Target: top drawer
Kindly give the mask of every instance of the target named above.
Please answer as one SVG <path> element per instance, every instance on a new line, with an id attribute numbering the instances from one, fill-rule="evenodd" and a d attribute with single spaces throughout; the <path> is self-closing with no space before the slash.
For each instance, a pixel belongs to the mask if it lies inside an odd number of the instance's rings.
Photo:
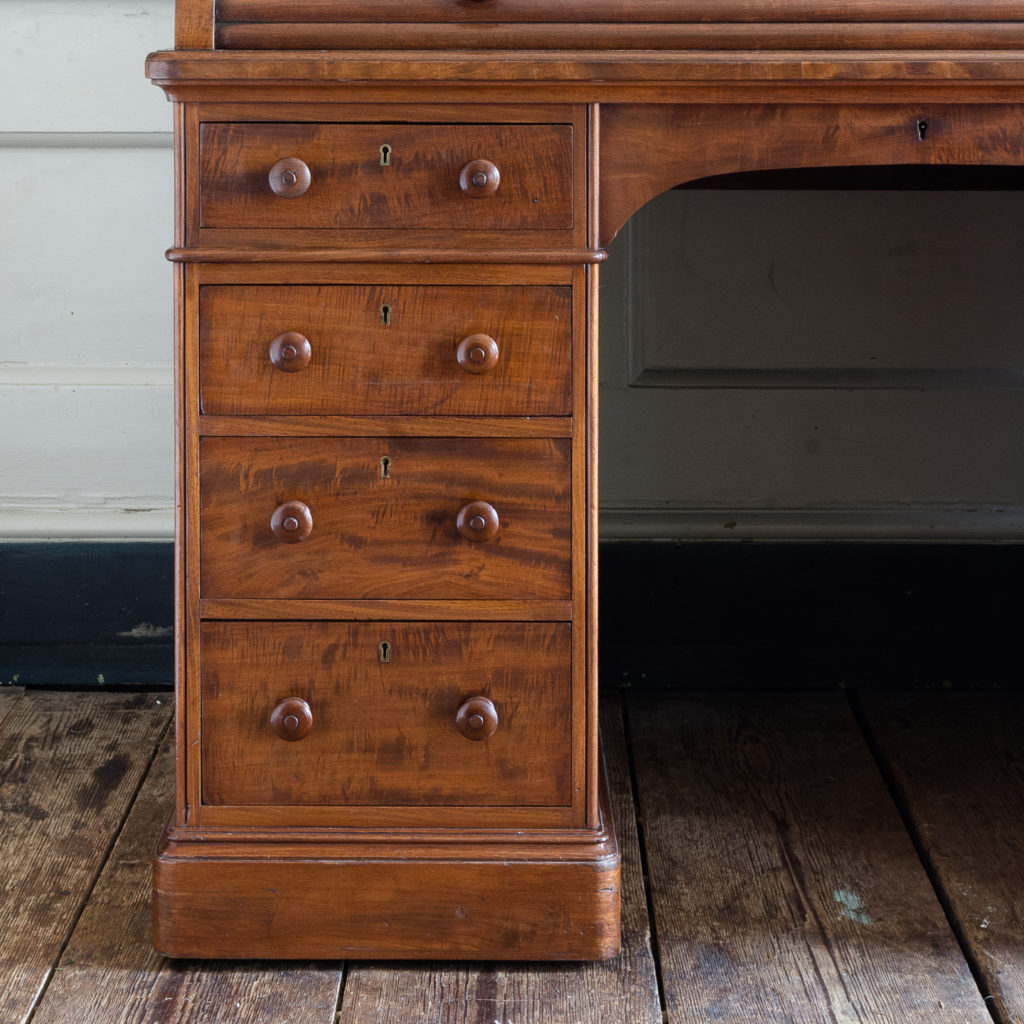
<path id="1" fill-rule="evenodd" d="M 794 21 L 962 21 L 1007 20 L 1017 14 L 1005 0 L 866 0 L 830 7 L 819 0 L 679 0 L 646 0 L 630 3 L 619 0 L 473 0 L 220 0 L 218 8 L 220 22 L 285 23 L 289 22 L 338 23 L 372 21 L 399 22 L 642 22 L 755 21 L 765 22 Z"/>
<path id="2" fill-rule="evenodd" d="M 201 127 L 200 226 L 209 228 L 462 229 L 563 229 L 572 228 L 572 129 L 570 125 L 479 125 L 207 123 Z"/>

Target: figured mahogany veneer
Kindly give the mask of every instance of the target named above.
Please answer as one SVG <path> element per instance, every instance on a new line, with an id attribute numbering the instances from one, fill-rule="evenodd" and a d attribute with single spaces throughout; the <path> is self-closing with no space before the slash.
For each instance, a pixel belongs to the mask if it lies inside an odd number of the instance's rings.
<path id="1" fill-rule="evenodd" d="M 521 806 L 513 820 L 531 824 L 530 806 L 571 805 L 571 633 L 567 623 L 206 623 L 203 628 L 202 712 L 203 716 L 204 802 L 215 805 L 281 805 L 295 824 L 304 824 L 302 805 L 457 806 L 464 808 L 461 825 L 474 826 L 474 806 Z M 300 742 L 285 742 L 266 722 L 283 701 L 298 698 L 309 706 L 313 724 Z"/>
<path id="2" fill-rule="evenodd" d="M 394 228 L 492 229 L 561 229 L 572 227 L 572 130 L 570 125 L 409 125 L 205 124 L 201 131 L 200 211 L 203 227 L 274 228 L 353 228 L 371 230 Z M 282 192 L 269 185 L 270 172 L 284 158 L 300 161 L 312 180 L 288 202 L 280 202 Z M 484 201 L 466 203 L 466 196 Z"/>
<path id="3" fill-rule="evenodd" d="M 674 184 L 739 171 L 874 164 L 1024 164 L 1024 14 L 1015 0 L 364 0 L 177 0 L 176 51 L 151 55 L 147 70 L 176 105 L 177 211 L 172 250 L 177 292 L 177 792 L 174 813 L 154 862 L 155 944 L 169 955 L 223 957 L 605 958 L 618 950 L 619 863 L 602 782 L 597 730 L 597 296 L 602 251 L 638 207 Z"/>
<path id="4" fill-rule="evenodd" d="M 315 287 L 264 286 L 203 287 L 200 304 L 200 362 L 202 411 L 207 414 L 284 415 L 567 415 L 571 413 L 570 362 L 572 317 L 568 287 L 349 286 Z M 291 360 L 281 359 L 274 342 L 292 331 L 303 339 Z"/>
<path id="5" fill-rule="evenodd" d="M 570 597 L 570 445 L 563 439 L 388 439 L 204 438 L 200 450 L 201 550 L 201 588 L 206 597 L 322 599 L 557 599 Z M 501 528 L 467 540 L 459 526 L 460 512 L 472 502 L 488 503 L 500 515 Z M 293 500 L 308 508 L 312 523 L 299 544 L 273 526 L 278 507 Z"/>

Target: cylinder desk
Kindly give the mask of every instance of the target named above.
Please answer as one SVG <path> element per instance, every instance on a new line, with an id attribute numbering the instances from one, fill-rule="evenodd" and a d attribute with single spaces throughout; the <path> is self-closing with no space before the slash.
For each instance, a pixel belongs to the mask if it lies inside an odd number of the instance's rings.
<path id="1" fill-rule="evenodd" d="M 150 55 L 146 71 L 174 103 L 175 131 L 176 433 L 177 798 L 154 861 L 155 946 L 169 955 L 202 957 L 600 959 L 616 955 L 619 938 L 619 858 L 602 773 L 597 720 L 597 279 L 607 244 L 637 208 L 669 187 L 713 175 L 767 169 L 867 165 L 1024 163 L 1024 15 L 1017 0 L 177 0 L 175 49 Z"/>

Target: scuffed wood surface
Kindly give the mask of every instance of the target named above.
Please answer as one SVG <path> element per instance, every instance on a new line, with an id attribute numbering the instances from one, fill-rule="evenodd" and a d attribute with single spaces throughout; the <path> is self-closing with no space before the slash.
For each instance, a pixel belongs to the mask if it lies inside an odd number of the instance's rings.
<path id="1" fill-rule="evenodd" d="M 14 687 L 0 689 L 0 729 L 2 729 L 4 721 L 9 713 L 12 711 L 17 703 L 21 698 L 24 692 L 23 688 Z"/>
<path id="2" fill-rule="evenodd" d="M 3 866 L 0 935 L 0 1021 L 11 1024 L 27 1020 L 74 925 L 170 718 L 170 700 L 164 695 L 91 693 L 86 695 L 33 692 L 24 695 L 4 723 L 0 738 L 0 856 Z"/>
<path id="3" fill-rule="evenodd" d="M 633 703 L 630 710 L 659 952 L 670 1021 L 679 1024 L 711 1020 L 725 1024 L 812 1024 L 871 1021 L 880 1024 L 980 1024 L 988 1015 L 914 850 L 842 695 L 793 697 L 778 692 L 768 697 L 729 696 Z"/>
<path id="4" fill-rule="evenodd" d="M 150 939 L 150 856 L 172 802 L 173 768 L 168 696 L 2 691 L 0 695 L 0 849 L 4 866 L 0 927 L 0 1021 L 46 1024 L 460 1024 L 472 1021 L 526 1024 L 659 1023 L 661 1016 L 626 743 L 633 749 L 656 930 L 669 1022 L 952 1024 L 987 1024 L 990 1019 L 884 785 L 841 695 L 630 699 L 630 733 L 623 737 L 617 694 L 603 694 L 602 729 L 623 862 L 623 953 L 604 964 L 355 964 L 342 963 L 173 961 L 154 953 Z M 1022 1021 L 1021 903 L 1024 881 L 1022 761 L 1014 741 L 1024 709 L 1024 698 L 1010 694 L 943 697 L 927 693 L 865 699 L 867 722 L 992 992 L 998 1024 Z M 165 738 L 140 790 L 138 785 L 161 735 Z"/>
<path id="5" fill-rule="evenodd" d="M 338 1024 L 376 1024 L 384 1020 L 412 1024 L 462 1024 L 469 1021 L 533 1024 L 603 1024 L 620 1021 L 632 1024 L 661 1024 L 661 1013 L 651 946 L 640 854 L 636 832 L 628 761 L 618 698 L 609 693 L 602 707 L 602 732 L 615 819 L 622 858 L 623 921 L 622 952 L 616 960 L 591 964 L 458 965 L 439 963 L 403 967 L 356 963 L 349 970 Z"/>
<path id="6" fill-rule="evenodd" d="M 997 1024 L 1018 1024 L 1024 1020 L 1024 753 L 1021 746 L 1021 729 L 1024 724 L 1024 696 L 1018 693 L 864 695 L 864 712 L 907 808 L 910 818 L 983 982 Z"/>
<path id="7" fill-rule="evenodd" d="M 33 1020 L 33 1024 L 165 1024 L 183 1022 L 233 1024 L 332 1024 L 342 975 L 341 964 L 169 961 L 154 951 L 151 940 L 150 859 L 173 799 L 173 741 L 166 739 Z"/>

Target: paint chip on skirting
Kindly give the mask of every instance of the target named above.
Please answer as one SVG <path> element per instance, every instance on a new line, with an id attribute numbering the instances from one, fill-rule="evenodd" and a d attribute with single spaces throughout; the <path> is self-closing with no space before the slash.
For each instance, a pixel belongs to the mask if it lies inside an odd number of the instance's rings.
<path id="1" fill-rule="evenodd" d="M 128 638 L 154 639 L 168 637 L 172 635 L 172 627 L 168 626 L 157 626 L 151 623 L 143 622 L 129 630 L 118 632 L 116 636 Z"/>

